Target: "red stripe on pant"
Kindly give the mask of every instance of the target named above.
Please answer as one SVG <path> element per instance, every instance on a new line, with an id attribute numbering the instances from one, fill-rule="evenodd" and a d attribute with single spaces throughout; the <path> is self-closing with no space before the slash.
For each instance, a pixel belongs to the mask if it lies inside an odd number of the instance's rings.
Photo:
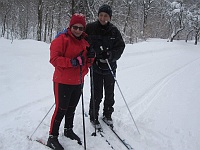
<path id="1" fill-rule="evenodd" d="M 54 93 L 56 106 L 52 117 L 51 122 L 49 134 L 51 135 L 52 134 L 53 126 L 54 125 L 56 116 L 58 111 L 59 105 L 59 98 L 58 94 L 59 96 L 58 91 L 59 84 L 54 82 Z"/>

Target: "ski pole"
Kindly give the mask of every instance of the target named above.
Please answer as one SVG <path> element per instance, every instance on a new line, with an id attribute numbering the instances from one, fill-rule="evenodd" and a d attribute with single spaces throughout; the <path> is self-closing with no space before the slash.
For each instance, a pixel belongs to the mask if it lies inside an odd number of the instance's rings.
<path id="1" fill-rule="evenodd" d="M 81 89 L 82 103 L 82 111 L 83 125 L 84 140 L 84 150 L 86 150 L 86 138 L 85 129 L 85 125 L 84 110 L 84 106 L 83 91 L 83 87 L 82 72 L 82 67 L 83 63 L 82 60 L 79 60 L 80 68 L 80 75 Z M 80 57 L 82 55 L 83 51 L 80 53 Z"/>
<path id="2" fill-rule="evenodd" d="M 108 59 L 105 59 L 107 63 L 113 77 L 118 87 L 124 101 L 128 110 L 131 117 L 134 123 L 139 134 L 140 134 L 140 133 L 135 121 L 129 108 L 124 96 L 118 83 L 118 81 L 117 81 L 113 71 L 111 67 L 109 61 L 108 63 Z"/>
<path id="3" fill-rule="evenodd" d="M 94 121 L 96 122 L 95 112 L 96 114 L 95 109 L 95 105 L 94 92 L 94 87 L 93 74 L 93 68 L 91 60 L 90 59 L 91 64 L 90 71 L 90 76 L 91 82 L 90 80 L 91 84 L 91 96 L 93 104 L 93 113 Z M 92 134 L 92 136 L 96 136 L 96 124 L 95 126 L 95 130 Z"/>
<path id="4" fill-rule="evenodd" d="M 90 57 L 90 80 L 91 94 L 91 98 L 93 109 L 93 118 L 96 123 L 96 119 L 95 114 L 96 114 L 95 109 L 95 105 L 94 92 L 94 88 L 93 73 L 93 69 L 92 60 Z M 96 136 L 96 132 L 97 128 L 96 130 L 96 125 L 94 126 L 95 130 L 91 135 L 92 136 Z M 90 51 L 88 50 L 92 50 L 87 47 L 88 49 L 86 50 Z"/>
<path id="5" fill-rule="evenodd" d="M 32 140 L 32 137 L 35 133 L 41 124 L 47 116 L 53 107 L 54 107 L 55 103 L 54 103 L 46 114 L 43 118 L 42 120 L 39 124 L 34 131 L 31 136 L 28 136 L 28 139 L 31 140 Z"/>

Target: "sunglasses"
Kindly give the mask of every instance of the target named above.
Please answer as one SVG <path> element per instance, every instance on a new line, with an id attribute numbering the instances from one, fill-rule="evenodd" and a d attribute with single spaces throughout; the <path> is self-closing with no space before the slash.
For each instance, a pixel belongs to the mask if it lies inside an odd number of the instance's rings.
<path id="1" fill-rule="evenodd" d="M 75 30 L 78 30 L 79 28 L 79 31 L 84 31 L 84 27 L 73 26 L 71 27 Z"/>

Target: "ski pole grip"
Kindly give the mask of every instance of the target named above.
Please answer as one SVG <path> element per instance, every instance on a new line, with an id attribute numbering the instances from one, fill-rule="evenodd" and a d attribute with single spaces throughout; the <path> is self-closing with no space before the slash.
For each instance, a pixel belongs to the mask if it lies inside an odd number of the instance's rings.
<path id="1" fill-rule="evenodd" d="M 81 65 L 82 67 L 83 64 L 81 56 L 78 56 L 77 59 L 79 63 L 79 65 Z"/>
<path id="2" fill-rule="evenodd" d="M 100 46 L 100 48 L 103 52 L 103 46 Z"/>

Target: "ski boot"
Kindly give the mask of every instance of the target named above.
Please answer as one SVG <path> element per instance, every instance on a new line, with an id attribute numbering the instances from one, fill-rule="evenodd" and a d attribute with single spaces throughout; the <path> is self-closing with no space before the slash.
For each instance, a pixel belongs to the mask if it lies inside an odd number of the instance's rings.
<path id="1" fill-rule="evenodd" d="M 47 146 L 55 150 L 64 150 L 64 149 L 61 144 L 60 144 L 58 140 L 58 136 L 49 135 L 48 141 L 47 142 Z"/>
<path id="2" fill-rule="evenodd" d="M 79 137 L 73 132 L 72 128 L 67 129 L 66 127 L 64 130 L 64 136 L 65 136 L 71 139 L 72 140 L 77 140 L 78 144 L 81 145 L 82 145 L 82 143 Z"/>

